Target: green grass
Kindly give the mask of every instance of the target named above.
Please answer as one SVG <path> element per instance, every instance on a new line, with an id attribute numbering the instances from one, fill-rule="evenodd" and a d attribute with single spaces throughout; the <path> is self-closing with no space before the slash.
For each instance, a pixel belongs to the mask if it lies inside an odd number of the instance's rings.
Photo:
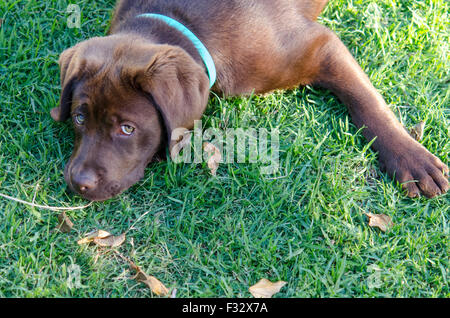
<path id="1" fill-rule="evenodd" d="M 157 163 L 148 168 L 144 179 L 119 197 L 69 214 L 76 226 L 71 234 L 61 234 L 54 230 L 57 223 L 56 213 L 29 207 L 0 198 L 0 297 L 148 297 L 153 295 L 144 285 L 131 280 L 128 266 L 111 252 L 93 247 L 80 246 L 75 242 L 91 229 L 100 228 L 117 234 L 126 231 L 140 216 L 149 211 L 128 234 L 127 242 L 116 250 L 129 256 L 148 273 L 157 277 L 169 288 L 176 288 L 178 297 L 249 297 L 248 288 L 262 278 L 288 282 L 276 297 L 449 297 L 449 194 L 433 199 L 408 199 L 402 194 L 399 186 L 379 170 L 376 153 L 366 147 L 365 140 L 352 124 L 343 105 L 328 92 L 310 87 L 263 97 L 224 99 L 212 97 L 204 119 L 204 126 L 227 128 L 248 126 L 280 129 L 280 171 L 273 177 L 262 176 L 256 164 L 233 164 L 220 166 L 217 177 L 210 176 L 206 165 L 176 165 L 171 162 Z M 0 18 L 4 19 L 0 31 L 0 192 L 41 204 L 71 206 L 83 205 L 87 202 L 67 192 L 62 168 L 70 155 L 73 139 L 70 125 L 51 121 L 49 110 L 57 104 L 60 92 L 57 60 L 60 52 L 81 40 L 104 34 L 108 25 L 114 1 L 76 1 L 82 8 L 82 29 L 69 29 L 66 25 L 68 1 L 19 1 L 0 2 Z M 423 119 L 426 123 L 424 145 L 444 162 L 449 163 L 449 42 L 448 3 L 444 0 L 420 1 L 335 0 L 330 3 L 320 20 L 340 36 L 405 126 L 409 127 Z M 385 233 L 369 227 L 363 212 L 388 214 L 396 225 Z M 81 269 L 81 288 L 70 288 L 68 277 L 73 263 Z"/>

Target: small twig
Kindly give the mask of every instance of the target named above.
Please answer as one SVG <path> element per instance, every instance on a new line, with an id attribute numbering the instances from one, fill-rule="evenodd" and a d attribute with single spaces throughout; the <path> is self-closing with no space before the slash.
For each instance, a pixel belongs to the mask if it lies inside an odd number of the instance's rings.
<path id="1" fill-rule="evenodd" d="M 88 204 L 84 206 L 74 207 L 58 207 L 48 206 L 36 204 L 19 199 L 0 193 L 0 197 L 1 197 L 17 202 L 38 208 L 56 211 L 65 211 L 78 210 L 86 208 L 93 204 L 93 201 Z"/>

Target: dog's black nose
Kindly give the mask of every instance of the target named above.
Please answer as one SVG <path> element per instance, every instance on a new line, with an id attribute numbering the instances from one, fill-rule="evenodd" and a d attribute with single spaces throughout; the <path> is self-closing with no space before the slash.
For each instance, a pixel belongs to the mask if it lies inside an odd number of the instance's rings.
<path id="1" fill-rule="evenodd" d="M 72 176 L 72 183 L 75 188 L 81 193 L 85 193 L 93 190 L 97 187 L 98 179 L 97 175 L 91 170 L 84 170 L 86 171 L 81 171 L 81 172 Z"/>

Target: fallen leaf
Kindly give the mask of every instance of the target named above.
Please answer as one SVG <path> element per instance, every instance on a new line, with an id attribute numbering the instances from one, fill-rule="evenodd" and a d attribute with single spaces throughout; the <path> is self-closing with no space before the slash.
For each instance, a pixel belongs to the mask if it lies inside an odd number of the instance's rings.
<path id="1" fill-rule="evenodd" d="M 57 227 L 58 230 L 64 233 L 69 233 L 71 230 L 74 224 L 73 223 L 66 214 L 67 213 L 63 212 L 62 213 L 58 215 L 58 219 L 59 223 Z"/>
<path id="2" fill-rule="evenodd" d="M 166 296 L 169 294 L 169 290 L 156 278 L 153 276 L 147 276 L 147 279 L 144 281 L 140 281 L 145 284 L 151 289 L 153 293 L 159 296 Z"/>
<path id="3" fill-rule="evenodd" d="M 221 160 L 222 158 L 220 151 L 217 147 L 210 143 L 209 143 L 204 142 L 203 147 L 204 151 L 211 157 L 208 160 L 207 164 L 210 169 L 212 175 L 215 176 Z"/>
<path id="4" fill-rule="evenodd" d="M 100 239 L 105 238 L 112 235 L 110 233 L 102 230 L 96 230 L 89 233 L 82 239 L 81 239 L 77 242 L 79 245 L 86 244 L 93 242 L 95 238 Z"/>
<path id="5" fill-rule="evenodd" d="M 135 264 L 131 261 L 129 261 L 130 265 L 131 268 L 136 271 L 136 275 L 132 278 L 137 281 L 145 284 L 150 288 L 153 293 L 159 296 L 165 296 L 169 295 L 169 291 L 158 279 L 153 276 L 148 275 L 144 272 L 142 271 L 140 267 Z"/>
<path id="6" fill-rule="evenodd" d="M 256 298 L 270 298 L 275 294 L 279 292 L 284 285 L 287 283 L 283 281 L 279 281 L 275 283 L 273 283 L 268 280 L 264 278 L 257 283 L 249 288 L 250 293 Z"/>
<path id="7" fill-rule="evenodd" d="M 368 212 L 370 213 L 364 213 L 369 219 L 369 224 L 367 224 L 371 227 L 378 227 L 381 231 L 385 232 L 392 227 L 393 223 L 390 217 L 384 214 L 375 214 Z"/>
<path id="8" fill-rule="evenodd" d="M 410 134 L 415 140 L 420 141 L 423 137 L 424 133 L 425 123 L 424 121 L 420 121 L 420 122 L 410 129 Z"/>
<path id="9" fill-rule="evenodd" d="M 93 241 L 96 245 L 104 247 L 115 247 L 119 246 L 125 241 L 126 237 L 125 233 L 122 234 L 118 236 L 111 235 L 103 238 L 96 237 Z"/>

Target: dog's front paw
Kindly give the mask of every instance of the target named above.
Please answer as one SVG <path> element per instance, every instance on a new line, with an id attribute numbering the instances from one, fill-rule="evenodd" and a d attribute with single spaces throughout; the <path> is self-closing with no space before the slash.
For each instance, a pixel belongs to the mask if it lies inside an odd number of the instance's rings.
<path id="1" fill-rule="evenodd" d="M 430 198 L 446 193 L 449 188 L 448 176 L 449 174 L 449 168 L 420 144 L 415 142 L 410 142 L 405 146 L 380 154 L 380 159 L 382 166 L 390 175 L 394 176 L 402 184 L 402 188 L 406 190 L 408 197 L 417 197 L 423 194 Z"/>

